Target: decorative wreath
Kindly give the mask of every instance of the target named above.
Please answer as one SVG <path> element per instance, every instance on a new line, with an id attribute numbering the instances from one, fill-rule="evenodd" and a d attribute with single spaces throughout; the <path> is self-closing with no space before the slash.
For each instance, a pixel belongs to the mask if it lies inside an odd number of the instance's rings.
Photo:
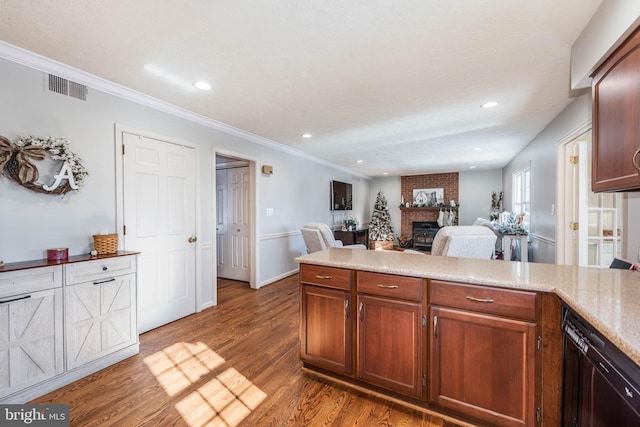
<path id="1" fill-rule="evenodd" d="M 43 160 L 48 152 L 52 159 L 67 163 L 70 169 L 78 188 L 84 184 L 84 180 L 89 174 L 87 169 L 82 165 L 80 157 L 68 149 L 69 141 L 65 138 L 37 138 L 30 136 L 22 137 L 14 143 L 0 135 L 0 173 L 4 170 L 9 177 L 24 187 L 39 193 L 48 194 L 64 195 L 71 190 L 77 189 L 72 187 L 69 180 L 49 191 L 44 189 L 42 185 L 37 183 L 39 176 L 38 168 L 32 161 Z"/>

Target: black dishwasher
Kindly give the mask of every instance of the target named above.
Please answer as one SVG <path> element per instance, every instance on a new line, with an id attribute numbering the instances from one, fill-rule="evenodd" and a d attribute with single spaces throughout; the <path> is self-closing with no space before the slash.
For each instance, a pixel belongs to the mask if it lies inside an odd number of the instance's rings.
<path id="1" fill-rule="evenodd" d="M 568 427 L 576 426 L 585 427 L 633 426 L 640 426 L 640 368 L 586 321 L 563 304 L 564 358 L 563 397 L 563 426 Z"/>

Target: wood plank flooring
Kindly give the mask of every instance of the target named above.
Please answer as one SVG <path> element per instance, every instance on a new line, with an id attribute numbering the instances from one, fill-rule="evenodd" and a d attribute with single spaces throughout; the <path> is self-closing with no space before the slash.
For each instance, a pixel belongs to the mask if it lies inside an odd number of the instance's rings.
<path id="1" fill-rule="evenodd" d="M 70 403 L 71 426 L 190 426 L 337 426 L 395 426 L 450 427 L 456 425 L 437 417 L 384 400 L 303 371 L 299 356 L 299 305 L 298 276 L 294 275 L 257 290 L 250 289 L 247 283 L 218 279 L 218 306 L 140 335 L 140 354 L 39 398 L 31 403 Z"/>

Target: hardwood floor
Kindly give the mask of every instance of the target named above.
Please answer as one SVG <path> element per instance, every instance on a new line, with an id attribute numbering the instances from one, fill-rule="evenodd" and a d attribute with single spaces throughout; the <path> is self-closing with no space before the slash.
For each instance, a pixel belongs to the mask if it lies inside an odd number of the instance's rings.
<path id="1" fill-rule="evenodd" d="M 428 427 L 456 425 L 437 417 L 368 395 L 303 371 L 299 359 L 299 301 L 298 276 L 294 275 L 257 290 L 250 289 L 246 283 L 218 279 L 218 306 L 140 335 L 140 354 L 37 399 L 31 403 L 70 403 L 71 426 L 221 426 L 419 426 Z"/>

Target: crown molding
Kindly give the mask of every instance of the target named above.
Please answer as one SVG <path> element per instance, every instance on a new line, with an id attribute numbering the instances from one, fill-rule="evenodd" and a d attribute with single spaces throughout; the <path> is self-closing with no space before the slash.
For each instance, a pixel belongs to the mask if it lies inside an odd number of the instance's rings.
<path id="1" fill-rule="evenodd" d="M 335 169 L 363 178 L 371 180 L 368 176 L 285 145 L 205 116 L 126 87 L 22 48 L 10 44 L 0 40 L 0 57 L 7 60 L 50 74 L 56 75 L 84 85 L 91 88 L 189 121 L 219 131 L 283 152 Z"/>

